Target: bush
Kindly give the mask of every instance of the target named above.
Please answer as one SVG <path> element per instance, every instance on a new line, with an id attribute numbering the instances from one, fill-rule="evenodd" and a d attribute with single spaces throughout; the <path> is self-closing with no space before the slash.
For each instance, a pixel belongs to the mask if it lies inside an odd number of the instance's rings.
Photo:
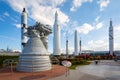
<path id="1" fill-rule="evenodd" d="M 67 58 L 69 59 L 59 59 L 60 63 L 60 65 L 62 65 L 61 62 L 65 60 L 69 61 L 73 64 L 72 65 L 82 64 L 84 64 L 88 61 L 83 59 L 84 58 L 71 58 L 73 59 Z"/>
<path id="2" fill-rule="evenodd" d="M 89 65 L 91 63 L 84 60 L 80 61 L 72 61 L 72 66 L 68 68 L 73 69 L 74 69 L 78 66 L 83 65 Z"/>
<path id="3" fill-rule="evenodd" d="M 4 67 L 2 66 L 6 64 L 3 64 L 3 61 L 7 59 L 13 59 L 15 62 L 12 64 L 17 64 L 18 60 L 18 57 L 20 56 L 14 56 L 4 55 L 0 55 L 0 67 Z"/>
<path id="4" fill-rule="evenodd" d="M 80 61 L 72 61 L 72 65 L 82 64 L 81 63 Z"/>

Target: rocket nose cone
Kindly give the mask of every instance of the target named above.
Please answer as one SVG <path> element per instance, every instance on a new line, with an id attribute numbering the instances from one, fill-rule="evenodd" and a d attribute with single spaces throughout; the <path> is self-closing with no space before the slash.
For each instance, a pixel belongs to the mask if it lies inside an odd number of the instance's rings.
<path id="1" fill-rule="evenodd" d="M 25 9 L 26 8 L 23 8 L 23 12 L 26 12 Z"/>

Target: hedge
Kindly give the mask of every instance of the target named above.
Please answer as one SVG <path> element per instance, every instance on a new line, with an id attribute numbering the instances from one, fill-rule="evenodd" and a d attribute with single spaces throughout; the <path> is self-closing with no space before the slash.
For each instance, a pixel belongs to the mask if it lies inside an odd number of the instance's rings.
<path id="1" fill-rule="evenodd" d="M 0 55 L 0 67 L 4 66 L 3 65 L 3 61 L 7 59 L 12 59 L 16 62 L 14 63 L 12 64 L 16 64 L 17 61 L 18 63 L 18 57 L 20 56 L 14 56 L 4 55 Z"/>

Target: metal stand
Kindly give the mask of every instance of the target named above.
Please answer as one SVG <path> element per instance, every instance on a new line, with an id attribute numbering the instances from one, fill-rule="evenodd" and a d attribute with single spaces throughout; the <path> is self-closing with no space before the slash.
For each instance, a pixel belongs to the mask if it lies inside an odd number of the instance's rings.
<path id="1" fill-rule="evenodd" d="M 2 62 L 5 63 L 11 66 L 10 67 L 11 74 L 13 74 L 13 68 L 12 63 L 13 65 L 14 60 L 10 59 L 7 59 Z"/>
<path id="2" fill-rule="evenodd" d="M 10 63 L 11 67 L 11 74 L 13 74 L 13 71 L 12 62 Z"/>

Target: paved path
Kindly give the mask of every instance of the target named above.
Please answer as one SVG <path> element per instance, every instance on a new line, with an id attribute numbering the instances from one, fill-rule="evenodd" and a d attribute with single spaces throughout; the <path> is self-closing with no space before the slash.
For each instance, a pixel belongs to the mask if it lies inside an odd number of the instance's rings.
<path id="1" fill-rule="evenodd" d="M 0 80 L 47 80 L 47 79 L 59 76 L 65 74 L 65 72 L 66 68 L 63 66 L 53 65 L 51 70 L 38 72 L 31 73 L 29 72 L 30 73 L 24 72 L 20 72 L 16 71 L 15 67 L 13 70 L 13 74 L 12 72 L 11 74 L 10 67 L 8 67 L 0 69 Z"/>
<path id="2" fill-rule="evenodd" d="M 105 60 L 103 61 L 104 60 L 100 61 L 101 62 L 97 65 L 93 63 L 90 65 L 84 66 L 80 66 L 75 69 L 77 70 L 70 70 L 70 74 L 66 77 L 66 75 L 64 75 L 51 79 L 48 80 L 120 80 L 120 62 L 115 62 L 112 60 Z"/>

